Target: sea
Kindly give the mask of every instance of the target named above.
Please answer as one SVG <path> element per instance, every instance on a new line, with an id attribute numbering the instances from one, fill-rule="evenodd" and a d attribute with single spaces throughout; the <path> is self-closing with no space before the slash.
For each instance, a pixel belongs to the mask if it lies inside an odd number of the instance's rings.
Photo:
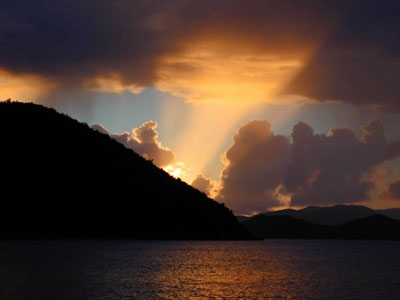
<path id="1" fill-rule="evenodd" d="M 378 299 L 400 299 L 400 242 L 394 241 L 297 240 L 231 241 L 143 241 L 121 240 L 60 240 L 56 241 L 0 241 L 0 300 L 84 300 L 183 299 Z"/>

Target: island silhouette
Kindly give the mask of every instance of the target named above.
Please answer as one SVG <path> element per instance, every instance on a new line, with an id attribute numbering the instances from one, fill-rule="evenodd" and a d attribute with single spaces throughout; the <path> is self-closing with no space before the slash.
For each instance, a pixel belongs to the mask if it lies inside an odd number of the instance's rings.
<path id="1" fill-rule="evenodd" d="M 237 216 L 238 220 L 258 239 L 277 238 L 316 239 L 363 239 L 386 240 L 400 240 L 400 209 L 374 210 L 364 206 L 358 205 L 335 205 L 337 206 L 319 207 L 313 206 L 298 210 L 288 209 L 263 213 L 251 217 Z"/>
<path id="2" fill-rule="evenodd" d="M 0 118 L 1 196 L 0 238 L 104 238 L 221 240 L 252 239 L 251 235 L 236 219 L 230 210 L 223 204 L 218 203 L 179 179 L 174 178 L 145 159 L 108 136 L 92 129 L 88 126 L 50 108 L 35 104 L 6 101 L 0 103 Z"/>

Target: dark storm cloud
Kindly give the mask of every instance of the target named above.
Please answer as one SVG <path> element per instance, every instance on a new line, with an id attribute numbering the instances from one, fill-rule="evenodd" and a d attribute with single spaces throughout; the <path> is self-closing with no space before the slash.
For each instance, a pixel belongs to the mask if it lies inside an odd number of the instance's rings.
<path id="1" fill-rule="evenodd" d="M 400 75 L 400 34 L 399 1 L 348 1 L 349 5 L 332 32 L 328 35 L 305 67 L 286 88 L 285 92 L 303 95 L 321 100 L 339 100 L 352 103 L 397 110 L 400 110 L 400 103 L 398 87 L 398 79 Z"/>
<path id="2" fill-rule="evenodd" d="M 206 1 L 167 0 L 163 1 L 99 0 L 36 0 L 0 0 L 0 68 L 14 73 L 35 74 L 55 82 L 62 87 L 92 86 L 93 82 L 87 80 L 98 77 L 111 77 L 128 87 L 152 86 L 158 79 L 158 72 L 166 56 L 182 54 L 190 42 L 200 39 L 224 44 L 227 55 L 247 53 L 306 59 L 304 67 L 282 92 L 293 93 L 322 100 L 338 100 L 400 110 L 396 79 L 400 77 L 400 41 L 400 21 L 398 17 L 400 1 L 319 1 L 315 0 L 295 1 L 240 1 L 236 0 Z M 192 72 L 197 66 L 183 63 L 168 66 L 178 72 Z"/>
<path id="3" fill-rule="evenodd" d="M 117 141 L 122 144 L 127 148 L 131 149 L 145 158 L 153 161 L 156 166 L 160 167 L 164 167 L 174 162 L 176 155 L 170 150 L 162 145 L 158 140 L 157 123 L 153 121 L 149 121 L 144 123 L 138 128 L 134 128 L 131 133 L 128 132 L 112 134 L 101 125 L 96 124 L 92 126 L 93 129 L 105 134 L 109 135 Z"/>
<path id="4" fill-rule="evenodd" d="M 53 78 L 62 83 L 79 84 L 80 80 L 103 74 L 114 73 L 120 73 L 124 82 L 145 85 L 150 84 L 154 78 L 154 66 L 159 55 L 168 51 L 172 48 L 167 36 L 161 36 L 146 26 L 145 21 L 153 12 L 153 5 L 150 1 L 146 3 L 142 1 L 73 0 L 49 1 L 44 0 L 32 1 L 6 1 L 2 0 L 2 26 L 0 30 L 0 39 L 2 46 L 0 50 L 0 66 L 14 72 L 32 73 Z M 164 4 L 160 2 L 157 9 L 163 10 Z"/>
<path id="5" fill-rule="evenodd" d="M 74 82 L 80 79 L 101 74 L 116 73 L 121 74 L 124 82 L 142 85 L 149 85 L 157 78 L 155 73 L 160 57 L 175 51 L 182 51 L 185 46 L 183 42 L 201 33 L 212 34 L 228 30 L 233 42 L 235 34 L 246 35 L 250 38 L 260 39 L 256 32 L 250 33 L 263 24 L 262 31 L 279 42 L 266 43 L 271 47 L 283 42 L 287 37 L 294 38 L 298 31 L 291 20 L 299 13 L 274 1 L 267 3 L 256 1 L 243 2 L 239 1 L 221 1 L 216 3 L 204 1 L 142 1 L 120 0 L 116 1 L 104 0 L 61 0 L 57 1 L 47 0 L 32 1 L 28 0 L 19 0 L 9 1 L 1 0 L 2 11 L 1 18 L 0 40 L 2 45 L 0 49 L 0 66 L 14 72 L 32 73 Z M 304 16 L 315 20 L 314 12 L 303 9 Z M 304 23 L 305 31 L 312 31 L 311 26 Z M 279 24 L 282 29 L 275 33 Z M 307 3 L 304 8 L 312 6 Z"/>
<path id="6" fill-rule="evenodd" d="M 294 126 L 291 136 L 292 142 L 286 137 L 275 135 L 271 132 L 269 123 L 264 121 L 252 121 L 242 126 L 235 135 L 233 144 L 225 154 L 226 166 L 221 175 L 222 188 L 217 197 L 218 201 L 226 202 L 236 213 L 250 213 L 256 211 L 264 211 L 268 208 L 283 205 L 290 198 L 290 204 L 294 206 L 319 205 L 346 203 L 357 203 L 368 199 L 368 193 L 374 185 L 373 173 L 376 167 L 385 161 L 400 155 L 399 141 L 388 143 L 385 137 L 384 129 L 379 119 L 374 119 L 364 126 L 362 138 L 357 138 L 352 130 L 348 128 L 331 129 L 328 134 L 315 134 L 313 130 L 308 124 L 301 122 Z"/>

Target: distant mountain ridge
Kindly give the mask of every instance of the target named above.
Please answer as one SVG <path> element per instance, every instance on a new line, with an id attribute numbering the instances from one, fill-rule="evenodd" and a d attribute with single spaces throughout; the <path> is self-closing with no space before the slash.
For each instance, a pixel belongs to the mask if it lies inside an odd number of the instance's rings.
<path id="1" fill-rule="evenodd" d="M 321 225 L 334 226 L 340 225 L 351 221 L 367 217 L 378 214 L 384 215 L 395 220 L 400 220 L 400 208 L 396 208 L 383 210 L 376 210 L 360 205 L 337 205 L 331 206 L 322 207 L 312 206 L 297 210 L 291 209 L 287 209 L 262 213 L 258 215 L 273 216 L 289 216 L 298 219 Z M 239 222 L 244 222 L 252 218 L 251 217 L 237 216 Z"/>
<path id="2" fill-rule="evenodd" d="M 263 239 L 273 238 L 308 239 L 362 239 L 375 240 L 400 240 L 400 221 L 392 219 L 386 216 L 380 215 L 373 215 L 363 218 L 355 220 L 336 226 L 329 226 L 316 224 L 285 215 L 268 216 L 264 214 L 260 214 L 242 223 L 256 238 Z"/>
<path id="3" fill-rule="evenodd" d="M 257 238 L 263 239 L 268 238 L 320 239 L 365 239 L 388 240 L 400 240 L 400 209 L 374 210 L 364 206 L 356 205 L 335 205 L 337 206 L 321 207 L 311 206 L 300 210 L 288 209 L 277 211 L 262 213 L 251 217 L 237 216 L 238 220 Z"/>
<path id="4" fill-rule="evenodd" d="M 331 236 L 328 226 L 319 225 L 306 221 L 297 219 L 290 216 L 284 215 L 269 216 L 263 215 L 257 215 L 242 223 L 255 237 L 259 239 L 274 238 L 307 239 L 330 238 Z"/>
<path id="5" fill-rule="evenodd" d="M 239 224 L 230 210 L 223 205 L 208 198 L 204 194 L 178 179 L 174 178 L 148 161 L 108 136 L 92 129 L 88 126 L 42 105 L 0 101 L 0 163 L 1 167 L 0 182 L 2 196 L 0 200 L 0 238 L 123 238 L 146 239 L 251 239 L 252 237 L 244 227 Z"/>

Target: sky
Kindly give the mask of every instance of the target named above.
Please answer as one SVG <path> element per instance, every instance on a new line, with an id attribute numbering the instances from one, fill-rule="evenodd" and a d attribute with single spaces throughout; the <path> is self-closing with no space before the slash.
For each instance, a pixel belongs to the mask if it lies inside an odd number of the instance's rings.
<path id="1" fill-rule="evenodd" d="M 250 214 L 289 207 L 297 208 L 313 205 L 360 204 L 375 208 L 400 207 L 400 105 L 398 81 L 400 77 L 400 26 L 399 1 L 347 1 L 227 0 L 214 1 L 202 0 L 58 0 L 0 0 L 0 100 L 9 99 L 38 103 L 55 108 L 114 138 L 173 175 L 191 184 L 219 202 L 223 202 L 237 214 Z"/>

